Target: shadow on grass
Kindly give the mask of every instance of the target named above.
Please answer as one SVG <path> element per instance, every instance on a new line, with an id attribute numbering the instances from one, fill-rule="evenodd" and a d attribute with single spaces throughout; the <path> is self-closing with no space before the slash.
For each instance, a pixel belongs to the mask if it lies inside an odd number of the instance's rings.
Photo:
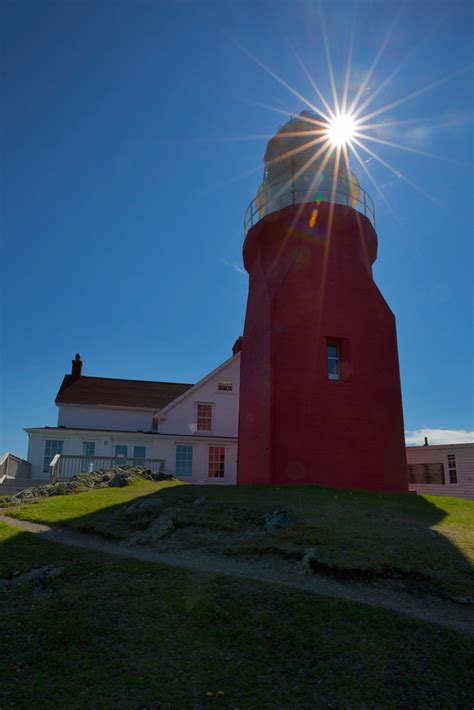
<path id="1" fill-rule="evenodd" d="M 250 581 L 174 569 L 52 543 L 0 524 L 0 559 L 12 573 L 45 564 L 65 566 L 60 577 L 12 588 L 3 607 L 0 652 L 6 672 L 0 688 L 1 707 L 81 708 L 102 707 L 172 710 L 179 708 L 245 708 L 263 710 L 303 708 L 381 707 L 472 708 L 472 639 L 464 635 L 378 609 L 322 597 L 316 601 L 312 595 Z M 199 488 L 190 499 L 203 492 Z"/>
<path id="2" fill-rule="evenodd" d="M 308 547 L 316 551 L 310 566 L 322 574 L 351 581 L 400 583 L 416 593 L 428 593 L 451 598 L 474 596 L 473 569 L 466 552 L 474 512 L 474 502 L 440 497 L 438 505 L 422 496 L 324 488 L 316 485 L 278 487 L 264 486 L 224 486 L 169 485 L 149 494 L 137 487 L 135 497 L 113 504 L 114 488 L 100 491 L 106 504 L 87 513 L 83 509 L 88 500 L 92 503 L 94 492 L 46 500 L 18 509 L 21 517 L 49 522 L 123 541 L 144 530 L 166 510 L 172 510 L 174 529 L 157 544 L 157 549 L 180 538 L 181 549 L 198 549 L 244 556 L 276 555 L 300 560 Z M 287 516 L 287 524 L 273 531 L 263 531 L 260 523 L 264 515 L 275 509 L 284 510 Z M 440 531 L 447 522 L 450 537 Z M 196 500 L 204 497 L 204 501 L 196 506 Z M 79 501 L 83 512 L 77 511 Z"/>

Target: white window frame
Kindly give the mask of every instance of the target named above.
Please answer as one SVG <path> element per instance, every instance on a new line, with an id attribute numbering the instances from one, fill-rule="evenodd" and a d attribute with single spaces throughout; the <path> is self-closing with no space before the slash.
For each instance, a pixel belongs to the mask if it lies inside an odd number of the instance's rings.
<path id="1" fill-rule="evenodd" d="M 94 461 L 92 460 L 96 455 L 96 451 L 97 441 L 89 439 L 82 439 L 82 457 L 89 459 L 85 465 L 88 472 L 93 472 L 94 468 Z M 94 454 L 89 454 L 85 453 L 84 450 L 86 444 L 94 444 Z"/>
<path id="2" fill-rule="evenodd" d="M 49 466 L 52 460 L 56 454 L 62 454 L 63 452 L 65 440 L 49 439 L 45 439 L 44 442 L 43 467 L 43 473 L 49 472 Z M 47 447 L 48 442 L 51 442 L 50 450 L 49 454 L 46 453 Z M 58 447 L 52 445 L 55 444 L 61 444 L 60 451 L 54 450 Z M 47 464 L 46 463 L 47 457 L 49 460 Z"/>
<path id="3" fill-rule="evenodd" d="M 119 443 L 114 442 L 113 447 L 113 458 L 119 460 L 123 459 L 125 462 L 129 457 L 129 444 L 125 444 Z M 117 448 L 125 448 L 126 452 L 125 456 L 120 455 L 118 457 L 116 452 Z"/>
<path id="4" fill-rule="evenodd" d="M 221 480 L 226 478 L 226 469 L 227 463 L 226 458 L 226 447 L 223 445 L 212 444 L 208 446 L 207 469 L 207 478 L 212 479 L 216 478 Z M 223 470 L 222 476 L 218 475 L 219 476 L 211 476 L 209 471 L 210 465 L 210 457 L 211 449 L 222 449 L 224 453 Z"/>
<path id="5" fill-rule="evenodd" d="M 448 470 L 448 479 L 450 485 L 456 485 L 458 482 L 457 470 L 456 459 L 456 454 L 447 454 Z M 454 481 L 451 480 L 452 474 L 454 477 Z"/>
<path id="6" fill-rule="evenodd" d="M 224 378 L 218 381 L 218 391 L 221 393 L 232 393 L 233 391 L 233 381 L 228 378 Z"/>
<path id="7" fill-rule="evenodd" d="M 175 476 L 181 476 L 187 480 L 191 479 L 193 477 L 194 461 L 194 444 L 187 442 L 175 442 Z M 189 476 L 188 474 L 178 473 L 177 469 L 178 459 L 178 447 L 189 447 L 191 450 L 191 470 Z"/>
<path id="8" fill-rule="evenodd" d="M 96 451 L 97 441 L 89 439 L 85 440 L 84 438 L 82 441 L 82 456 L 87 457 L 91 457 L 96 456 Z M 94 446 L 94 453 L 92 454 L 88 454 L 84 452 L 84 448 L 86 444 L 93 444 Z"/>
<path id="9" fill-rule="evenodd" d="M 214 411 L 214 403 L 210 402 L 196 402 L 196 432 L 203 432 L 208 433 L 213 431 Z M 199 406 L 210 406 L 210 428 L 199 428 L 199 422 L 200 416 L 199 415 Z M 201 417 L 207 419 L 209 417 Z"/>
<path id="10" fill-rule="evenodd" d="M 142 465 L 135 462 L 139 461 L 146 461 L 148 454 L 148 452 L 146 444 L 141 444 L 143 443 L 137 444 L 133 443 L 132 446 L 132 453 L 133 465 L 137 466 Z M 146 451 L 144 457 L 140 457 L 135 455 L 135 449 L 138 448 L 142 448 Z"/>

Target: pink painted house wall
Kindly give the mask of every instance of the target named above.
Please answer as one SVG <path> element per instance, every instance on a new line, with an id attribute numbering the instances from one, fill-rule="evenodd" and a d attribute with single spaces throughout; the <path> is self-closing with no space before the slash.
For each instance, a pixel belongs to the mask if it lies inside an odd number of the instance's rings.
<path id="1" fill-rule="evenodd" d="M 406 447 L 407 464 L 444 463 L 445 481 L 444 485 L 409 483 L 409 490 L 422 494 L 458 497 L 474 500 L 474 442 L 465 444 Z M 450 483 L 448 460 L 448 455 L 455 455 L 457 483 Z"/>

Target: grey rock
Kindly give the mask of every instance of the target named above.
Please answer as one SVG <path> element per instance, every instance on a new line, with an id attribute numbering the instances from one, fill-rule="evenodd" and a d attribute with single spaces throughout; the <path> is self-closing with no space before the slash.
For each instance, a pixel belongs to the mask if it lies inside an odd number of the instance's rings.
<path id="1" fill-rule="evenodd" d="M 126 517 L 135 517 L 139 514 L 140 510 L 140 508 L 134 503 L 132 503 L 123 511 Z"/>
<path id="2" fill-rule="evenodd" d="M 160 540 L 171 533 L 175 527 L 173 517 L 178 510 L 173 508 L 168 508 L 157 518 L 149 525 L 146 531 L 133 533 L 129 538 L 128 542 L 132 545 L 139 545 L 152 544 Z"/>
<path id="3" fill-rule="evenodd" d="M 163 472 L 149 472 L 149 477 L 148 475 L 149 480 L 158 481 L 167 481 L 176 480 L 174 476 L 171 474 L 167 474 Z"/>
<path id="4" fill-rule="evenodd" d="M 140 545 L 145 544 L 150 541 L 149 540 L 149 536 L 147 532 L 138 532 L 134 533 L 129 537 L 128 542 L 131 545 Z"/>
<path id="5" fill-rule="evenodd" d="M 312 564 L 317 561 L 317 548 L 313 547 L 311 548 L 307 548 L 304 552 L 302 559 L 302 566 L 304 571 L 310 571 L 312 568 Z"/>
<path id="6" fill-rule="evenodd" d="M 262 516 L 258 522 L 259 526 L 267 533 L 273 533 L 289 525 L 291 521 L 291 518 L 287 510 L 281 507 L 277 507 Z"/>
<path id="7" fill-rule="evenodd" d="M 142 510 L 149 510 L 163 507 L 163 498 L 159 497 L 154 497 L 152 498 L 141 499 L 137 502 Z"/>
<path id="8" fill-rule="evenodd" d="M 165 514 L 161 515 L 161 516 L 151 523 L 146 532 L 149 537 L 150 542 L 154 542 L 160 540 L 167 535 L 171 533 L 174 529 L 174 523 L 171 517 Z"/>
<path id="9" fill-rule="evenodd" d="M 136 501 L 129 505 L 125 511 L 125 515 L 128 517 L 134 517 L 141 514 L 150 512 L 159 511 L 163 505 L 163 498 L 146 498 L 143 500 L 140 499 Z"/>
<path id="10" fill-rule="evenodd" d="M 470 596 L 454 596 L 452 598 L 454 602 L 461 604 L 474 605 L 474 597 Z"/>
<path id="11" fill-rule="evenodd" d="M 61 566 L 56 566 L 49 565 L 39 568 L 35 568 L 23 574 L 16 574 L 12 580 L 0 580 L 0 588 L 5 590 L 11 587 L 18 587 L 24 584 L 40 581 L 44 581 L 56 578 L 62 575 L 65 571 L 65 567 Z"/>
<path id="12" fill-rule="evenodd" d="M 61 566 L 57 566 L 49 569 L 47 575 L 46 575 L 48 579 L 53 579 L 58 577 L 65 573 L 65 567 Z"/>
<path id="13" fill-rule="evenodd" d="M 162 513 L 162 516 L 166 517 L 175 522 L 180 512 L 180 508 L 173 507 L 169 507 L 165 509 L 164 509 Z"/>
<path id="14" fill-rule="evenodd" d="M 197 498 L 194 501 L 193 505 L 195 506 L 199 506 L 204 504 L 206 500 L 206 496 L 201 496 Z"/>
<path id="15" fill-rule="evenodd" d="M 131 472 L 125 471 L 119 471 L 110 482 L 109 485 L 111 487 L 124 487 L 129 485 L 137 478 Z"/>
<path id="16" fill-rule="evenodd" d="M 5 498 L 9 502 L 16 503 L 20 501 L 59 495 L 71 494 L 89 488 L 121 487 L 126 486 L 138 478 L 157 481 L 170 480 L 176 480 L 174 476 L 164 473 L 155 473 L 142 467 L 123 466 L 125 467 L 115 467 L 106 471 L 101 469 L 90 473 L 80 473 L 74 476 L 70 480 L 24 489 L 13 495 Z"/>

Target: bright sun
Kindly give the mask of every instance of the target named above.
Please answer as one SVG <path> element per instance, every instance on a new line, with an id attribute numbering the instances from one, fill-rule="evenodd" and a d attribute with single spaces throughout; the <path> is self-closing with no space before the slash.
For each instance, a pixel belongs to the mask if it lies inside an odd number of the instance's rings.
<path id="1" fill-rule="evenodd" d="M 333 145 L 338 146 L 342 146 L 348 143 L 354 135 L 356 129 L 356 125 L 353 117 L 349 114 L 339 114 L 333 118 L 329 124 L 327 132 L 329 138 Z"/>

